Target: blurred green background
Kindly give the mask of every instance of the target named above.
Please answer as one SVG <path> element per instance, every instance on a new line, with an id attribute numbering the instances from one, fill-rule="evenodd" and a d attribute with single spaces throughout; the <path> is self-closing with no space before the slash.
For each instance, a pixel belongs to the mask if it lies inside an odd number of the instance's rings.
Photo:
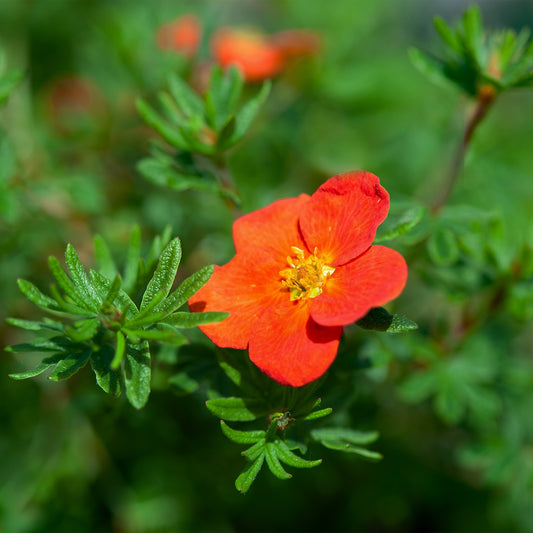
<path id="1" fill-rule="evenodd" d="M 421 324 L 413 336 L 387 339 L 368 333 L 347 336 L 355 354 L 370 359 L 370 368 L 343 382 L 343 397 L 330 399 L 340 417 L 359 428 L 380 430 L 377 448 L 386 457 L 378 465 L 317 449 L 325 464 L 282 482 L 263 472 L 246 497 L 235 492 L 232 482 L 244 464 L 237 446 L 223 438 L 216 419 L 205 410 L 201 395 L 177 396 L 156 372 L 149 405 L 138 413 L 124 399 L 114 400 L 95 387 L 93 374 L 85 370 L 67 382 L 53 383 L 43 378 L 14 383 L 6 375 L 31 367 L 31 358 L 3 354 L 0 363 L 0 531 L 10 532 L 321 531 L 432 532 L 533 530 L 533 411 L 531 210 L 533 205 L 533 160 L 531 156 L 533 90 L 505 93 L 480 128 L 449 204 L 457 207 L 447 258 L 406 239 L 398 244 L 410 264 L 410 283 L 394 309 Z M 184 57 L 157 49 L 155 36 L 158 26 L 191 11 L 203 21 L 205 33 L 201 53 L 208 56 L 208 35 L 219 25 L 253 25 L 268 33 L 295 28 L 308 28 L 321 34 L 324 48 L 275 80 L 271 95 L 245 142 L 231 153 L 230 165 L 246 213 L 281 197 L 313 192 L 328 176 L 359 168 L 378 174 L 394 203 L 430 203 L 444 178 L 462 133 L 469 102 L 452 86 L 435 87 L 410 64 L 407 48 L 438 49 L 432 18 L 437 13 L 449 21 L 459 18 L 467 2 L 360 0 L 308 1 L 304 0 L 40 1 L 3 0 L 0 4 L 0 43 L 9 69 L 24 68 L 26 75 L 0 112 L 0 271 L 2 302 L 0 332 L 2 346 L 21 341 L 21 333 L 5 325 L 6 316 L 33 318 L 41 315 L 17 293 L 16 277 L 25 277 L 44 289 L 51 279 L 45 262 L 50 254 L 61 256 L 67 242 L 73 242 L 84 262 L 91 263 L 93 234 L 99 233 L 112 243 L 120 258 L 134 223 L 141 224 L 146 242 L 169 223 L 182 240 L 184 255 L 183 275 L 211 262 L 222 264 L 232 257 L 231 213 L 220 199 L 200 192 L 170 192 L 145 182 L 135 164 L 147 154 L 152 133 L 135 111 L 135 98 L 151 98 L 163 87 L 170 72 L 187 72 Z M 461 404 L 452 385 L 449 397 L 442 393 L 448 381 L 432 396 L 428 383 L 409 381 L 410 375 L 430 367 L 465 312 L 478 316 L 475 331 L 450 349 L 454 362 L 442 371 L 451 382 L 471 379 Z M 479 2 L 488 28 L 533 26 L 533 8 L 530 2 Z M 483 304 L 495 285 L 506 287 L 506 297 L 494 315 Z M 342 380 L 346 356 L 331 371 Z"/>

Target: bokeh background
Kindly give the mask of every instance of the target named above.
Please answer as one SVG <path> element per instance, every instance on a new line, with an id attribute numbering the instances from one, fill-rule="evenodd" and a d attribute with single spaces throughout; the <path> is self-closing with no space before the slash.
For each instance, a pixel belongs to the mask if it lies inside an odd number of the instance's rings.
<path id="1" fill-rule="evenodd" d="M 439 45 L 431 20 L 435 14 L 456 21 L 468 4 L 462 1 L 310 0 L 113 0 L 2 0 L 0 7 L 0 42 L 9 68 L 24 68 L 26 77 L 0 111 L 0 276 L 1 282 L 0 341 L 3 346 L 21 341 L 21 333 L 4 324 L 7 316 L 35 318 L 40 314 L 17 293 L 16 277 L 28 279 L 44 289 L 49 282 L 47 255 L 61 256 L 67 242 L 73 242 L 85 263 L 92 264 L 92 235 L 103 234 L 120 258 L 133 224 L 141 224 L 146 242 L 170 223 L 184 247 L 184 274 L 211 262 L 222 264 L 232 256 L 231 213 L 220 199 L 201 192 L 170 192 L 145 181 L 135 166 L 146 155 L 153 134 L 136 112 L 135 99 L 155 97 L 171 72 L 186 73 L 187 62 L 180 54 L 158 49 L 155 36 L 160 25 L 192 11 L 205 25 L 201 53 L 208 56 L 209 34 L 218 26 L 253 26 L 269 33 L 295 28 L 312 29 L 322 37 L 322 50 L 276 78 L 270 97 L 245 142 L 230 154 L 230 165 L 246 213 L 279 198 L 312 192 L 328 177 L 347 170 L 365 169 L 378 175 L 394 202 L 430 202 L 445 176 L 463 129 L 470 102 L 452 86 L 434 86 L 411 65 L 408 47 L 437 50 Z M 156 371 L 150 402 L 138 413 L 124 399 L 114 400 L 98 389 L 88 368 L 67 382 L 53 383 L 43 378 L 14 383 L 7 375 L 30 367 L 34 359 L 4 353 L 0 359 L 0 531 L 11 532 L 331 531 L 424 532 L 533 530 L 533 387 L 531 358 L 533 305 L 527 298 L 511 302 L 496 323 L 489 316 L 465 353 L 477 359 L 483 388 L 499 391 L 500 411 L 488 408 L 477 418 L 448 417 L 404 386 L 413 366 L 410 341 L 371 341 L 364 344 L 374 366 L 356 375 L 340 405 L 345 421 L 363 429 L 378 429 L 381 435 L 376 447 L 386 458 L 376 465 L 321 449 L 324 464 L 282 483 L 265 471 L 245 497 L 235 492 L 232 482 L 244 464 L 238 446 L 223 438 L 216 419 L 205 410 L 201 395 L 177 395 Z M 478 268 L 472 285 L 453 283 L 464 271 L 448 276 L 405 252 L 413 264 L 408 288 L 394 308 L 422 325 L 415 338 L 427 339 L 462 308 L 471 291 L 486 289 L 521 254 L 530 253 L 533 191 L 532 127 L 533 91 L 518 90 L 502 97 L 478 132 L 450 204 L 470 207 L 470 220 L 497 211 L 499 227 L 488 235 L 501 267 Z M 488 28 L 533 26 L 533 5 L 528 0 L 479 1 Z M 478 231 L 478 246 L 486 244 Z"/>

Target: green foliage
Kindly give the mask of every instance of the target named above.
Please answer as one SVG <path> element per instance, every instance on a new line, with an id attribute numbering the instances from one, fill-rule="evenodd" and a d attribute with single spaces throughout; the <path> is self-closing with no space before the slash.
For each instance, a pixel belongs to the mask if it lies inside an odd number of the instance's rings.
<path id="1" fill-rule="evenodd" d="M 465 11 L 461 22 L 455 30 L 449 27 L 443 19 L 436 17 L 434 21 L 435 27 L 445 46 L 444 57 L 438 58 L 417 49 L 410 49 L 410 56 L 416 67 L 431 79 L 437 81 L 448 80 L 457 85 L 472 97 L 479 97 L 482 88 L 488 86 L 498 92 L 519 87 L 527 87 L 533 85 L 533 42 L 528 29 L 523 29 L 517 34 L 512 30 L 505 30 L 497 32 L 487 32 L 483 27 L 480 9 L 475 4 Z"/>
<path id="2" fill-rule="evenodd" d="M 0 106 L 2 106 L 7 100 L 9 96 L 19 83 L 20 83 L 24 76 L 24 72 L 20 69 L 12 70 L 7 70 L 6 66 L 7 60 L 4 52 L 0 47 Z"/>
<path id="3" fill-rule="evenodd" d="M 256 95 L 239 107 L 243 88 L 243 81 L 237 69 L 232 67 L 225 73 L 218 67 L 212 67 L 209 86 L 203 95 L 199 96 L 183 79 L 174 74 L 168 79 L 169 91 L 159 93 L 159 103 L 162 109 L 162 116 L 143 100 L 137 100 L 137 108 L 142 117 L 175 151 L 171 154 L 154 144 L 151 157 L 140 161 L 138 165 L 139 172 L 152 183 L 179 191 L 194 189 L 218 194 L 236 204 L 240 203 L 239 198 L 228 182 L 227 170 L 223 168 L 224 154 L 243 140 L 270 91 L 270 82 L 265 82 Z M 206 156 L 202 160 L 198 155 Z"/>
<path id="4" fill-rule="evenodd" d="M 55 381 L 70 378 L 90 361 L 99 386 L 108 394 L 119 396 L 122 382 L 129 402 L 137 409 L 144 407 L 150 394 L 151 366 L 150 342 L 161 342 L 179 345 L 189 341 L 179 330 L 224 319 L 228 313 L 198 313 L 194 315 L 178 311 L 186 302 L 209 278 L 213 270 L 213 266 L 203 267 L 171 292 L 181 258 L 181 245 L 178 238 L 169 241 L 169 233 L 155 239 L 147 259 L 140 256 L 140 231 L 136 227 L 132 233 L 123 276 L 125 281 L 122 286 L 122 276 L 117 272 L 106 244 L 101 237 L 95 239 L 96 257 L 102 260 L 102 270 L 115 278 L 104 276 L 100 270 L 90 270 L 88 276 L 73 246 L 68 244 L 65 254 L 66 272 L 54 256 L 49 257 L 49 266 L 57 284 L 50 287 L 51 297 L 44 294 L 33 284 L 25 280 L 18 280 L 19 290 L 35 305 L 55 316 L 58 320 L 46 319 L 42 322 L 11 319 L 10 323 L 40 335 L 31 341 L 6 348 L 12 352 L 45 352 L 50 354 L 32 371 L 11 374 L 12 379 L 24 379 L 36 376 L 54 367 L 48 378 Z M 134 295 L 138 286 L 144 286 L 139 299 Z"/>
<path id="5" fill-rule="evenodd" d="M 399 315 L 392 315 L 384 308 L 373 308 L 362 318 L 355 323 L 359 326 L 364 329 L 382 331 L 389 333 L 401 333 L 417 329 L 417 324 L 410 320 Z"/>
<path id="6" fill-rule="evenodd" d="M 514 33 L 503 26 L 532 23 L 528 11 L 492 2 L 470 8 L 456 27 L 435 19 L 444 47 L 435 55 L 412 51 L 413 62 L 435 81 L 450 83 L 475 100 L 471 115 L 454 93 L 435 93 L 405 59 L 405 50 L 416 38 L 419 48 L 430 51 L 423 13 L 415 3 L 377 0 L 322 2 L 251 2 L 244 11 L 240 3 L 195 2 L 193 8 L 203 27 L 203 39 L 196 57 L 181 57 L 179 50 L 158 50 L 158 26 L 185 13 L 185 2 L 40 2 L 0 1 L 0 33 L 6 60 L 0 60 L 0 268 L 4 316 L 18 316 L 0 326 L 0 339 L 12 349 L 1 361 L 0 531 L 183 531 L 256 530 L 361 530 L 532 531 L 533 364 L 531 354 L 533 305 L 531 91 L 515 91 L 503 100 L 496 97 L 506 89 L 531 86 L 531 41 L 526 29 Z M 246 213 L 279 199 L 312 192 L 328 177 L 357 167 L 375 172 L 390 195 L 390 210 L 374 241 L 396 249 L 406 258 L 410 277 L 401 297 L 345 328 L 336 359 L 322 380 L 301 389 L 282 388 L 260 373 L 244 351 L 215 348 L 197 327 L 223 316 L 188 312 L 184 303 L 211 275 L 210 263 L 223 264 L 233 256 L 231 224 L 240 211 L 225 208 L 241 202 Z M 203 76 L 207 61 L 214 62 L 209 41 L 217 27 L 238 20 L 273 33 L 288 28 L 309 28 L 323 40 L 322 50 L 302 62 L 292 61 L 273 79 L 267 114 L 259 112 L 271 84 L 243 83 L 233 70 L 213 69 L 208 83 Z M 167 228 L 146 250 L 136 221 L 150 240 L 169 222 L 179 229 L 184 249 L 174 281 L 180 247 Z M 94 231 L 107 235 L 93 238 L 97 269 L 86 270 Z M 294 475 L 290 483 L 278 483 L 300 469 L 316 466 L 322 456 L 326 466 Z M 55 284 L 48 290 L 46 258 L 49 254 Z M 77 245 L 67 247 L 66 269 L 57 252 L 68 241 Z M 482 19 L 499 21 L 502 31 L 485 28 Z M 156 136 L 146 157 L 148 129 Z M 230 492 L 234 477 L 244 498 Z M 22 72 L 31 72 L 31 83 L 21 84 Z M 458 15 L 451 4 L 446 8 L 451 20 Z"/>
<path id="7" fill-rule="evenodd" d="M 379 455 L 360 446 L 353 448 L 353 444 L 363 445 L 377 440 L 377 433 L 364 433 L 332 428 L 310 429 L 309 422 L 321 419 L 333 413 L 331 408 L 318 409 L 322 401 L 314 395 L 320 383 L 315 382 L 307 386 L 299 388 L 283 387 L 269 380 L 256 369 L 242 353 L 222 349 L 219 354 L 219 363 L 226 375 L 237 389 L 244 389 L 250 397 L 215 397 L 206 402 L 207 408 L 221 420 L 221 429 L 225 436 L 236 443 L 250 446 L 241 453 L 247 460 L 247 465 L 237 478 L 235 484 L 238 491 L 246 494 L 265 462 L 272 474 L 281 479 L 288 479 L 292 477 L 281 464 L 296 468 L 310 468 L 321 464 L 322 459 L 314 460 L 305 459 L 293 451 L 298 450 L 304 454 L 307 449 L 307 441 L 313 439 L 329 448 L 355 453 L 366 458 L 378 459 Z M 236 430 L 228 425 L 225 421 L 246 423 L 250 422 L 261 423 L 265 429 Z M 339 443 L 343 438 L 349 443 Z"/>

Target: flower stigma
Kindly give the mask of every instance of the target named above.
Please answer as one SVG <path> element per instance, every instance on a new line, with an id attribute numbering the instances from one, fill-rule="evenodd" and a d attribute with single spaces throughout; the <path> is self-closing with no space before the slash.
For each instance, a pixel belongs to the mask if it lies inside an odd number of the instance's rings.
<path id="1" fill-rule="evenodd" d="M 306 258 L 303 250 L 293 246 L 291 249 L 295 257 L 287 256 L 287 262 L 290 268 L 278 272 L 283 279 L 281 282 L 282 287 L 289 290 L 291 301 L 302 299 L 314 298 L 320 295 L 328 277 L 332 275 L 336 269 L 325 264 L 318 256 L 318 248 L 315 248 L 313 253 Z"/>

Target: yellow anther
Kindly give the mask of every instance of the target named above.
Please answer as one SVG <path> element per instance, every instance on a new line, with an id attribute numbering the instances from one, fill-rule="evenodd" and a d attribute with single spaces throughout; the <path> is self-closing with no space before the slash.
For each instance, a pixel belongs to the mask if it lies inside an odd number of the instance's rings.
<path id="1" fill-rule="evenodd" d="M 315 248 L 313 253 L 306 258 L 303 250 L 297 247 L 290 247 L 295 257 L 287 257 L 287 263 L 292 268 L 284 269 L 279 273 L 283 280 L 281 281 L 282 287 L 289 291 L 291 301 L 317 297 L 322 293 L 323 287 L 326 281 L 334 272 L 335 268 L 325 264 L 319 257 L 317 248 Z"/>

